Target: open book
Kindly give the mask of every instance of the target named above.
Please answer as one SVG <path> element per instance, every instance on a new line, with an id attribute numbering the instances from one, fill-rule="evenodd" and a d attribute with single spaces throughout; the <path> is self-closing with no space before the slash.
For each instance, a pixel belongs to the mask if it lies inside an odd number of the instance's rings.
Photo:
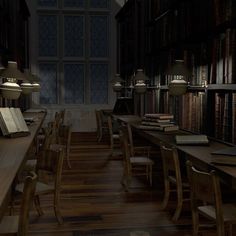
<path id="1" fill-rule="evenodd" d="M 0 127 L 4 136 L 15 137 L 25 136 L 30 134 L 29 130 L 27 126 L 21 111 L 20 108 L 0 108 Z"/>

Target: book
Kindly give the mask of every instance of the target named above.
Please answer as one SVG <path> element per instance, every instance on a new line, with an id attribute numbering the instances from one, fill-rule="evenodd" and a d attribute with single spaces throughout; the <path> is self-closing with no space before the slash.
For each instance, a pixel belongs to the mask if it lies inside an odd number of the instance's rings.
<path id="1" fill-rule="evenodd" d="M 20 108 L 0 108 L 0 127 L 4 136 L 13 137 L 18 137 L 25 136 L 30 134 L 30 132 L 27 126 Z"/>
<path id="2" fill-rule="evenodd" d="M 181 145 L 205 145 L 209 144 L 209 141 L 206 135 L 176 135 L 175 138 L 176 144 Z"/>
<path id="3" fill-rule="evenodd" d="M 154 126 L 140 125 L 139 124 L 138 128 L 144 130 L 152 130 L 163 131 L 163 127 Z"/>
<path id="4" fill-rule="evenodd" d="M 174 126 L 174 124 L 169 122 L 170 123 L 156 122 L 152 122 L 142 121 L 141 124 L 143 125 L 152 126 L 167 127 Z"/>
<path id="5" fill-rule="evenodd" d="M 150 118 L 154 118 L 162 120 L 165 119 L 173 119 L 174 117 L 174 115 L 173 114 L 165 113 L 148 113 L 144 115 L 145 117 Z"/>
<path id="6" fill-rule="evenodd" d="M 179 126 L 177 125 L 171 125 L 173 126 L 163 127 L 163 131 L 166 132 L 171 131 L 175 131 L 179 130 Z"/>
<path id="7" fill-rule="evenodd" d="M 171 119 L 160 119 L 152 118 L 144 117 L 143 116 L 142 121 L 153 122 L 162 123 L 166 123 L 171 122 Z"/>

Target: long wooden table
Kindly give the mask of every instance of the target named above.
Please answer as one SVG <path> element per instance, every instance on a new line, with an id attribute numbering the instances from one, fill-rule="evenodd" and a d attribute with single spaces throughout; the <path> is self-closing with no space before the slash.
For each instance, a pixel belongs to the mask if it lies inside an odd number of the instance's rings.
<path id="1" fill-rule="evenodd" d="M 23 164 L 27 156 L 27 153 L 34 140 L 34 139 L 44 120 L 46 113 L 44 112 L 38 112 L 36 113 L 24 113 L 24 117 L 34 117 L 35 121 L 29 127 L 30 133 L 28 136 L 22 137 L 12 138 L 8 138 L 1 136 L 0 139 L 0 219 L 2 215 L 7 204 L 9 200 L 9 196 L 12 184 L 15 177 L 19 170 Z"/>
<path id="2" fill-rule="evenodd" d="M 210 140 L 209 145 L 205 146 L 187 145 L 177 145 L 175 141 L 175 135 L 180 134 L 190 134 L 189 132 L 181 131 L 182 130 L 167 132 L 142 130 L 138 128 L 139 124 L 140 124 L 141 118 L 137 116 L 129 115 L 122 116 L 114 116 L 119 121 L 125 123 L 129 123 L 139 135 L 150 141 L 152 143 L 156 145 L 160 145 L 160 142 L 165 143 L 169 145 L 175 146 L 179 151 L 185 155 L 187 159 L 191 160 L 195 165 L 204 170 L 209 170 L 213 169 L 217 171 L 224 180 L 234 188 L 236 188 L 236 166 L 218 165 L 212 163 L 213 158 L 214 160 L 214 155 L 210 154 L 214 151 L 229 147 L 229 146 L 223 143 L 216 141 Z M 227 158 L 227 156 L 224 157 Z"/>

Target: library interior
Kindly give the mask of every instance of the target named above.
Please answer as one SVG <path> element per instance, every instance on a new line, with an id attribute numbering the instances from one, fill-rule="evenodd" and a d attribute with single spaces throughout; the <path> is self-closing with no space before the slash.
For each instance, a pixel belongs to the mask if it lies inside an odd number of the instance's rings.
<path id="1" fill-rule="evenodd" d="M 0 0 L 0 235 L 39 236 L 196 236 L 236 236 L 236 0 Z"/>

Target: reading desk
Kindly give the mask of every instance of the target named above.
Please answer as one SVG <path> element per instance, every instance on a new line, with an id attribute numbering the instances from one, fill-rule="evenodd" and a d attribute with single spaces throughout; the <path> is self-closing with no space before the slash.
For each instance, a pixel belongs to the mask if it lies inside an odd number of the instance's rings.
<path id="1" fill-rule="evenodd" d="M 35 122 L 29 126 L 30 133 L 28 136 L 22 137 L 12 138 L 8 138 L 1 136 L 0 139 L 0 196 L 0 219 L 10 199 L 10 192 L 13 181 L 17 173 L 20 169 L 24 162 L 27 156 L 27 153 L 34 140 L 35 137 L 41 126 L 46 115 L 46 112 L 33 112 L 31 113 L 25 113 L 24 116 L 29 117 L 35 117 Z"/>
<path id="2" fill-rule="evenodd" d="M 187 145 L 177 145 L 175 141 L 175 135 L 183 134 L 187 135 L 191 133 L 180 130 L 167 132 L 159 131 L 142 130 L 138 128 L 140 121 L 141 123 L 141 118 L 137 116 L 130 115 L 125 115 L 123 116 L 114 116 L 114 118 L 121 122 L 130 124 L 138 134 L 148 140 L 152 143 L 159 146 L 160 142 L 175 146 L 183 156 L 192 161 L 194 165 L 206 171 L 210 170 L 215 169 L 225 182 L 230 185 L 234 188 L 236 188 L 236 166 L 228 165 L 222 163 L 221 165 L 211 163 L 215 159 L 215 155 L 210 154 L 217 150 L 223 149 L 229 147 L 229 146 L 223 143 L 211 140 L 209 141 L 209 145 L 205 146 Z M 221 155 L 222 158 L 228 158 L 228 156 Z"/>

